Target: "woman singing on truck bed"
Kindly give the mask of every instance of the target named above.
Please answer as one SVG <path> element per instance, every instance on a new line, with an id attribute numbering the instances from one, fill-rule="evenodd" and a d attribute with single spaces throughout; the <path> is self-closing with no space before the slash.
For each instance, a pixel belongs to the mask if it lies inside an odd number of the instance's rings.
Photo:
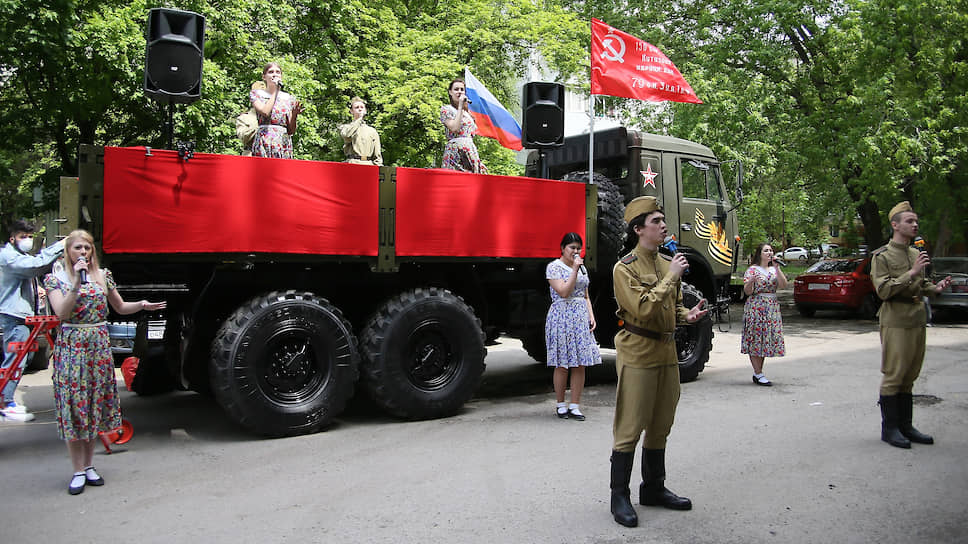
<path id="1" fill-rule="evenodd" d="M 477 130 L 476 122 L 468 110 L 468 102 L 465 91 L 465 83 L 463 79 L 457 78 L 450 83 L 448 91 L 450 103 L 441 107 L 440 119 L 444 126 L 447 139 L 442 162 L 442 168 L 460 171 L 486 174 L 487 170 L 480 158 L 472 137 Z"/>
<path id="2" fill-rule="evenodd" d="M 252 106 L 257 112 L 259 127 L 252 144 L 252 156 L 293 159 L 293 150 L 291 136 L 296 129 L 298 115 L 303 111 L 302 104 L 291 95 L 282 91 L 282 70 L 276 62 L 270 62 L 263 68 L 263 78 L 265 89 L 251 89 L 250 96 Z"/>

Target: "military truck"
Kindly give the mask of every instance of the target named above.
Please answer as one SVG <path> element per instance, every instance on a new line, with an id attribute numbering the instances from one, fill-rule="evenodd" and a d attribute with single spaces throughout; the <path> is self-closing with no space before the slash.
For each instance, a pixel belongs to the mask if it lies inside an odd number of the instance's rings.
<path id="1" fill-rule="evenodd" d="M 597 337 L 604 344 L 611 342 L 618 327 L 617 319 L 606 319 L 616 311 L 611 284 L 611 271 L 615 262 L 634 245 L 634 239 L 627 242 L 623 217 L 625 203 L 638 196 L 655 196 L 663 207 L 670 235 L 674 236 L 678 251 L 686 256 L 690 266 L 683 278 L 683 301 L 688 308 L 705 299 L 712 315 L 728 315 L 730 277 L 735 270 L 739 238 L 735 207 L 742 198 L 743 169 L 741 163 L 735 163 L 736 205 L 731 205 L 719 161 L 708 147 L 691 141 L 618 127 L 595 133 L 594 181 L 598 193 L 597 252 L 589 258 L 594 270 L 590 290 L 598 323 Z M 541 152 L 533 151 L 529 156 L 526 174 L 534 175 L 543 168 L 555 179 L 588 182 L 589 138 L 587 134 L 567 138 L 561 147 L 545 151 L 545 165 L 540 164 Z M 696 380 L 708 360 L 714 334 L 712 320 L 706 319 L 693 326 L 676 328 L 681 382 Z M 536 334 L 523 341 L 535 359 L 544 357 Z"/>
<path id="2" fill-rule="evenodd" d="M 104 265 L 111 268 L 126 299 L 168 300 L 167 311 L 140 319 L 134 350 L 143 357 L 135 382 L 143 393 L 170 379 L 177 387 L 212 393 L 229 417 L 248 430 L 267 436 L 302 434 L 326 428 L 358 388 L 389 414 L 408 419 L 444 417 L 455 413 L 473 396 L 483 374 L 486 338 L 504 334 L 522 338 L 534 352 L 535 331 L 542 329 L 549 298 L 543 267 L 558 254 L 562 234 L 573 230 L 585 237 L 588 269 L 610 268 L 618 249 L 611 246 L 600 255 L 598 239 L 617 244 L 614 233 L 624 199 L 642 191 L 616 192 L 618 186 L 521 177 L 468 174 L 450 171 L 178 152 L 145 148 L 83 147 L 79 148 L 79 177 L 61 179 L 60 237 L 79 227 L 93 233 Z M 715 168 L 715 158 L 707 151 L 688 155 Z M 610 235 L 599 238 L 599 215 L 610 224 Z M 699 333 L 707 357 L 711 333 Z M 612 337 L 599 333 L 606 346 Z"/>

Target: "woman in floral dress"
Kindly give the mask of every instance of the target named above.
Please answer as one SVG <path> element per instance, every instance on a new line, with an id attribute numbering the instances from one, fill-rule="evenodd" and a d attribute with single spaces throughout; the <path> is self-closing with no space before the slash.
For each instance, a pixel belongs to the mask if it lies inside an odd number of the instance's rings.
<path id="1" fill-rule="evenodd" d="M 288 93 L 282 91 L 282 72 L 278 64 L 271 62 L 263 68 L 263 80 L 266 89 L 254 88 L 250 91 L 250 101 L 257 114 L 259 126 L 252 143 L 252 156 L 293 159 L 293 150 L 291 136 L 296 129 L 298 115 L 303 111 L 302 104 Z"/>
<path id="2" fill-rule="evenodd" d="M 75 230 L 66 238 L 63 266 L 55 266 L 55 271 L 44 278 L 49 303 L 62 323 L 54 345 L 53 384 L 56 416 L 60 438 L 66 441 L 74 471 L 68 491 L 73 495 L 83 492 L 85 485 L 99 486 L 105 483 L 92 464 L 94 446 L 100 432 L 110 431 L 121 426 L 120 407 L 106 321 L 109 303 L 118 314 L 131 314 L 141 310 L 157 310 L 165 308 L 166 302 L 154 303 L 143 300 L 138 302 L 125 302 L 117 291 L 111 271 L 99 268 L 92 237 L 87 231 Z"/>
<path id="3" fill-rule="evenodd" d="M 589 277 L 583 269 L 583 260 L 581 256 L 582 238 L 576 233 L 567 233 L 561 241 L 561 257 L 548 264 L 546 268 L 546 278 L 549 282 L 552 302 L 547 315 L 545 330 L 548 366 L 555 367 L 553 380 L 556 397 L 556 413 L 559 418 L 571 418 L 581 421 L 586 420 L 579 407 L 585 380 L 585 367 L 601 364 L 600 351 L 592 333 L 596 326 L 595 318 L 588 294 Z M 565 404 L 565 386 L 570 373 L 571 404 Z"/>
<path id="4" fill-rule="evenodd" d="M 465 91 L 465 83 L 463 79 L 457 78 L 450 83 L 448 91 L 450 104 L 442 106 L 440 116 L 441 121 L 444 125 L 447 139 L 442 162 L 442 168 L 475 173 L 487 173 L 487 169 L 482 162 L 472 138 L 477 129 L 476 122 L 468 110 L 468 102 Z"/>
<path id="5" fill-rule="evenodd" d="M 774 251 L 771 245 L 765 243 L 758 246 L 753 255 L 753 265 L 748 268 L 743 278 L 744 292 L 748 296 L 744 309 L 744 324 L 741 341 L 741 353 L 749 355 L 754 372 L 752 382 L 762 386 L 771 386 L 772 382 L 763 375 L 763 368 L 765 357 L 782 357 L 785 353 L 781 315 L 776 293 L 778 288 L 786 288 L 787 279 L 774 260 Z"/>

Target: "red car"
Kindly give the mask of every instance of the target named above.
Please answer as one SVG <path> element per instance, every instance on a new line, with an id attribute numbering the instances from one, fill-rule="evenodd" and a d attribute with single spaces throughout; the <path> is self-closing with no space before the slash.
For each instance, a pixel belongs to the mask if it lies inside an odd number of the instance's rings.
<path id="1" fill-rule="evenodd" d="M 822 260 L 794 279 L 794 300 L 798 311 L 802 316 L 811 317 L 818 310 L 838 310 L 854 312 L 867 319 L 874 319 L 881 302 L 874 291 L 870 275 L 871 262 L 869 257 Z"/>

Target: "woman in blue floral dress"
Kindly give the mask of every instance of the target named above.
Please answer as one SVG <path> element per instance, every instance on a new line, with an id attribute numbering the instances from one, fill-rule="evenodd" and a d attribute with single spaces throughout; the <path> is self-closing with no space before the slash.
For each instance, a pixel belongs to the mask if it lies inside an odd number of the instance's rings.
<path id="1" fill-rule="evenodd" d="M 465 83 L 463 79 L 457 78 L 450 83 L 448 91 L 450 103 L 441 107 L 440 119 L 444 126 L 447 139 L 442 162 L 442 168 L 460 171 L 486 174 L 487 170 L 481 160 L 472 136 L 477 130 L 476 122 L 468 110 L 468 103 L 465 91 Z"/>
<path id="2" fill-rule="evenodd" d="M 68 490 L 71 495 L 82 493 L 85 485 L 100 486 L 105 482 L 92 465 L 94 446 L 99 433 L 113 430 L 121 426 L 121 415 L 114 368 L 106 322 L 109 304 L 118 314 L 131 314 L 141 310 L 157 310 L 165 308 L 165 302 L 125 302 L 117 291 L 111 271 L 99 268 L 93 240 L 88 231 L 76 230 L 66 238 L 63 265 L 44 278 L 49 303 L 62 323 L 55 342 L 54 351 L 53 385 L 56 415 L 60 439 L 66 440 L 74 471 Z"/>
<path id="3" fill-rule="evenodd" d="M 266 89 L 254 88 L 250 91 L 250 101 L 257 114 L 259 126 L 252 143 L 252 156 L 263 157 L 283 158 L 290 159 L 294 157 L 291 136 L 296 129 L 298 115 L 303 111 L 302 104 L 288 93 L 282 91 L 282 72 L 278 64 L 271 62 L 263 68 L 263 79 Z"/>
<path id="4" fill-rule="evenodd" d="M 589 277 L 583 269 L 583 260 L 581 256 L 582 238 L 576 233 L 567 233 L 560 243 L 562 257 L 548 264 L 546 268 L 546 278 L 549 282 L 552 302 L 547 315 L 545 330 L 548 366 L 555 367 L 553 380 L 556 397 L 556 413 L 559 418 L 571 418 L 582 422 L 585 418 L 580 409 L 580 398 L 585 383 L 585 367 L 601 364 L 599 348 L 592 333 L 596 326 L 595 318 L 588 294 Z M 565 388 L 570 373 L 571 404 L 565 404 Z"/>
<path id="5" fill-rule="evenodd" d="M 774 251 L 771 244 L 759 244 L 754 252 L 752 261 L 753 265 L 749 267 L 744 275 L 744 292 L 748 296 L 744 308 L 744 323 L 741 340 L 741 353 L 749 355 L 754 372 L 752 380 L 756 385 L 769 386 L 773 383 L 763 375 L 763 366 L 766 357 L 782 357 L 785 353 L 781 315 L 776 293 L 778 288 L 786 288 L 787 279 L 774 260 Z"/>

